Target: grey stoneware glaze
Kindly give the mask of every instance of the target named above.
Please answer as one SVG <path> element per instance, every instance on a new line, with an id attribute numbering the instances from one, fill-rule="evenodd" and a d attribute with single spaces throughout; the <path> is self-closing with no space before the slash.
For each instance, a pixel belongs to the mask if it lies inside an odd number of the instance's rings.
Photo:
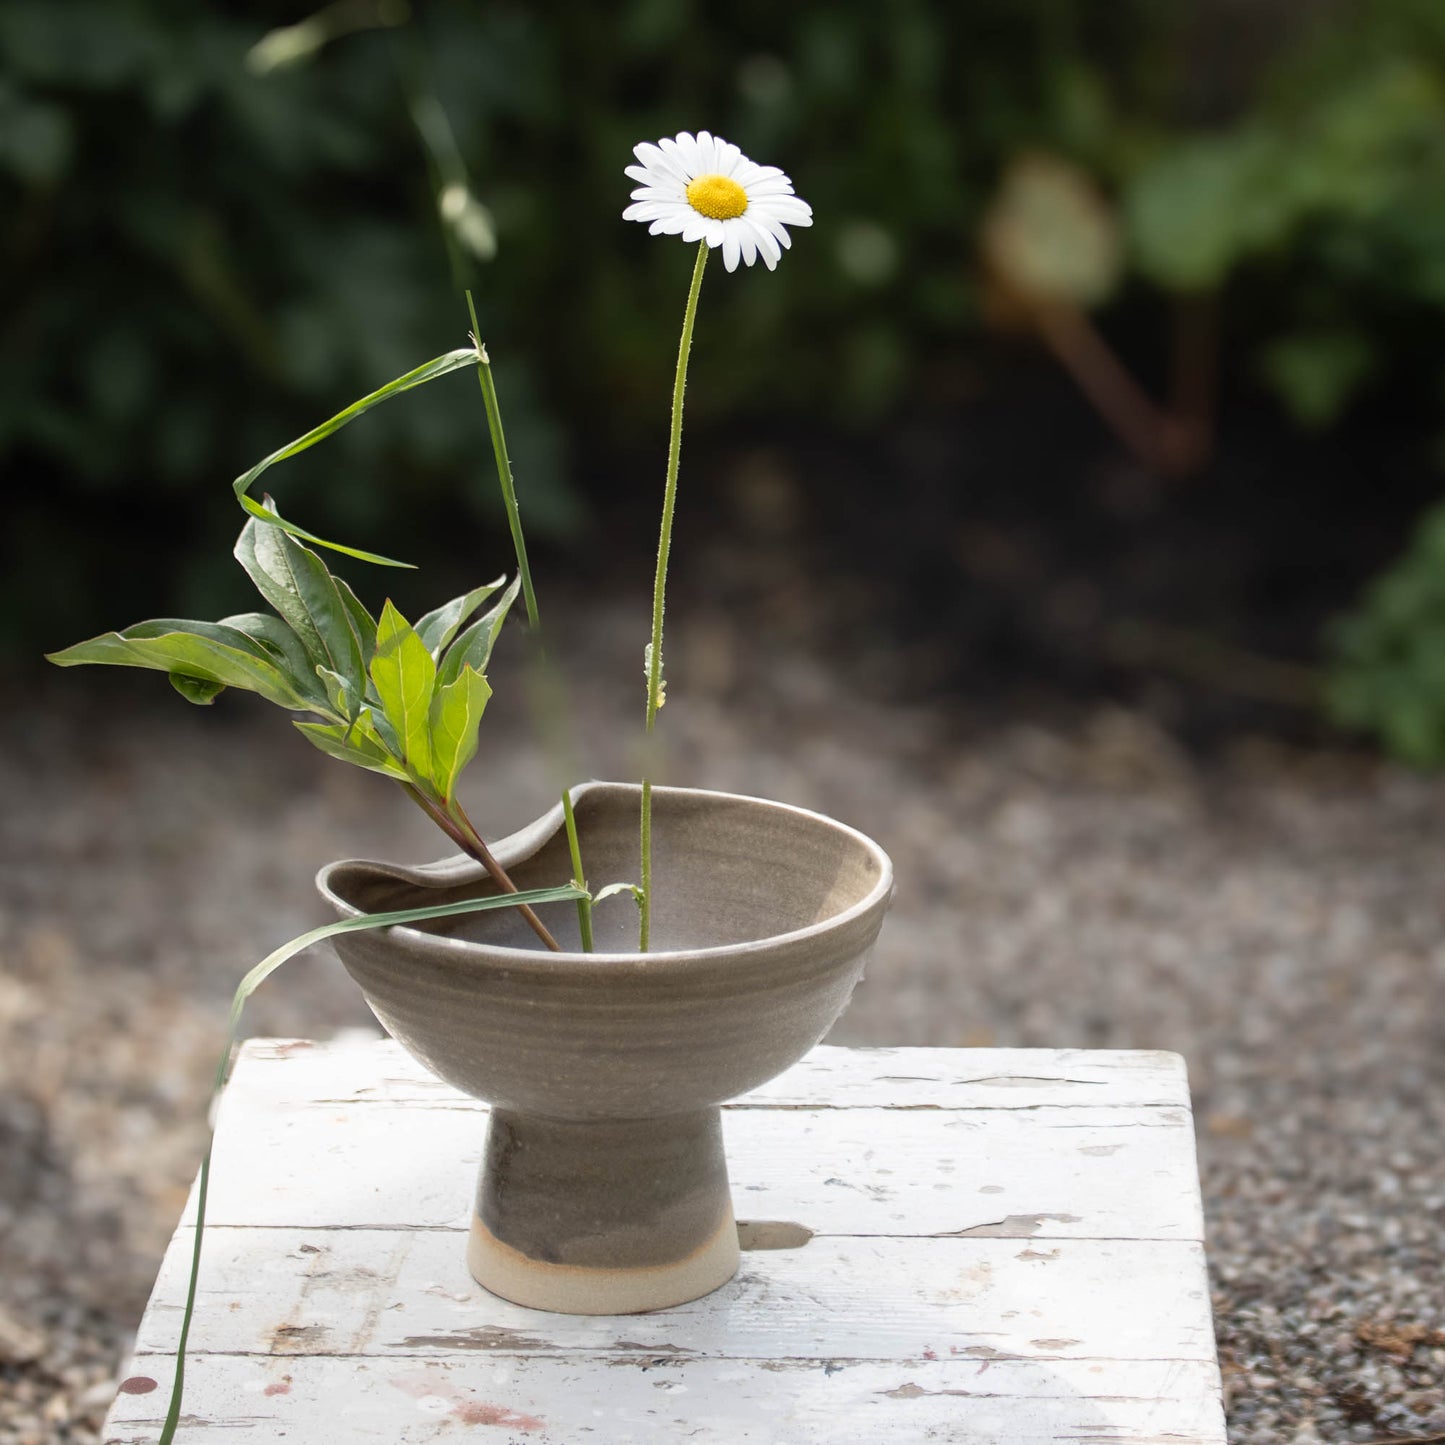
<path id="1" fill-rule="evenodd" d="M 417 1060 L 449 1084 L 492 1105 L 467 1254 L 471 1273 L 489 1290 L 524 1306 L 578 1314 L 630 1313 L 663 1308 L 704 1295 L 732 1278 L 740 1258 L 722 1143 L 719 1104 L 765 1082 L 800 1059 L 831 1027 L 859 980 L 892 894 L 892 867 L 886 854 L 866 836 L 821 815 L 774 802 L 698 790 L 655 788 L 653 950 L 636 953 L 637 909 L 628 893 L 605 901 L 594 911 L 596 953 L 580 952 L 573 903 L 549 905 L 543 917 L 567 952 L 547 952 L 514 909 L 336 937 L 334 947 L 382 1024 Z M 342 917 L 449 901 L 495 891 L 480 864 L 462 856 L 418 868 L 351 860 L 323 868 L 317 886 Z M 592 886 L 639 880 L 639 786 L 592 782 L 572 790 L 585 868 Z M 521 890 L 567 882 L 571 870 L 560 806 L 492 848 Z"/>

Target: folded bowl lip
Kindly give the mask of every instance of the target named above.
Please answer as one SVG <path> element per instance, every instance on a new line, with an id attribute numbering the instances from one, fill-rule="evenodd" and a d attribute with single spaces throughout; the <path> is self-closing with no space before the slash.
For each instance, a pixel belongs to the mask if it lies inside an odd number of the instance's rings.
<path id="1" fill-rule="evenodd" d="M 716 790 L 654 786 L 653 796 L 706 798 L 759 805 L 807 819 L 852 840 L 877 862 L 880 876 L 865 896 L 833 916 L 801 928 L 744 943 L 685 949 L 638 952 L 557 952 L 484 943 L 436 934 L 405 925 L 394 925 L 380 932 L 394 933 L 434 953 L 437 958 L 453 957 L 458 963 L 504 962 L 509 966 L 553 972 L 562 967 L 592 968 L 604 964 L 612 971 L 658 972 L 668 968 L 684 968 L 714 960 L 758 956 L 841 929 L 874 910 L 884 912 L 891 901 L 894 884 L 892 862 L 887 853 L 866 834 L 824 814 L 792 804 Z M 413 869 L 374 860 L 344 859 L 327 864 L 316 873 L 316 886 L 324 898 L 346 917 L 359 917 L 365 912 L 334 892 L 329 879 L 337 871 L 358 865 L 385 872 L 422 890 L 427 886 L 416 881 Z M 492 847 L 499 854 L 513 837 L 536 834 L 539 846 L 563 824 L 561 802 L 531 824 Z M 589 792 L 614 791 L 641 794 L 639 784 L 592 781 L 571 788 L 573 807 Z M 443 862 L 470 858 L 460 853 Z M 479 875 L 485 875 L 481 864 L 474 864 Z"/>

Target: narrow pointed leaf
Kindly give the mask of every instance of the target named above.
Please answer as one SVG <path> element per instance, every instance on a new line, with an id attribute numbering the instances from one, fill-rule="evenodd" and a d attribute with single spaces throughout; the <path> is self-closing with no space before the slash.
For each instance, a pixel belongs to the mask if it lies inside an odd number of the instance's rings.
<path id="1" fill-rule="evenodd" d="M 479 724 L 492 691 L 485 678 L 467 666 L 453 683 L 436 690 L 431 709 L 432 780 L 444 802 L 452 801 L 458 776 L 477 751 Z"/>
<path id="2" fill-rule="evenodd" d="M 361 735 L 394 758 L 400 760 L 403 753 L 401 741 L 384 715 L 372 707 L 366 706 L 352 725 L 353 733 Z"/>
<path id="3" fill-rule="evenodd" d="M 506 907 L 573 900 L 585 896 L 575 887 L 561 886 L 386 913 L 365 915 L 324 925 L 301 935 L 276 949 L 246 974 L 233 996 L 228 1018 L 225 1042 L 218 1062 L 206 1117 L 215 1120 L 217 1102 L 230 1073 L 231 1057 L 246 1001 L 267 978 L 292 958 L 320 941 L 345 933 L 363 931 Z M 176 1364 L 167 1412 L 158 1439 L 158 1445 L 172 1445 L 181 1421 L 188 1340 L 195 1311 L 204 1238 L 214 1137 L 213 1128 L 208 1134 L 199 1172 L 195 1225 L 189 1278 L 176 1347 Z"/>
<path id="4" fill-rule="evenodd" d="M 437 669 L 430 653 L 414 629 L 388 599 L 379 622 L 376 653 L 369 669 L 387 719 L 401 744 L 406 764 L 422 779 L 431 775 L 431 753 L 429 716 Z"/>
<path id="5" fill-rule="evenodd" d="M 403 782 L 412 782 L 407 770 L 394 760 L 375 738 L 355 728 L 341 725 L 298 722 L 294 725 L 314 746 L 331 757 Z"/>
<path id="6" fill-rule="evenodd" d="M 315 672 L 324 687 L 327 699 L 333 713 L 345 719 L 350 723 L 357 719 L 363 701 L 349 681 L 330 669 L 317 665 Z"/>
<path id="7" fill-rule="evenodd" d="M 88 640 L 47 656 L 59 666 L 90 664 L 133 666 L 251 691 L 287 709 L 309 711 L 315 705 L 284 673 L 272 655 L 245 634 L 225 625 L 177 619 L 156 619 Z"/>
<path id="8" fill-rule="evenodd" d="M 258 504 L 250 496 L 240 496 L 241 505 L 251 516 L 297 539 L 371 564 L 409 570 L 415 570 L 415 564 L 387 557 L 376 553 L 327 540 L 283 518 L 275 507 Z"/>
<path id="9" fill-rule="evenodd" d="M 343 578 L 334 576 L 337 589 L 355 632 L 360 642 L 364 664 L 368 669 L 375 650 L 377 623 Z"/>
<path id="10" fill-rule="evenodd" d="M 363 644 L 350 610 L 334 578 L 320 558 L 283 531 L 252 520 L 243 528 L 234 553 L 260 592 L 297 635 L 313 667 L 320 664 L 337 672 L 352 684 L 359 695 L 364 686 L 365 668 Z"/>
<path id="11" fill-rule="evenodd" d="M 324 692 L 313 684 L 314 666 L 297 635 L 281 618 L 271 614 L 253 612 L 222 618 L 220 625 L 232 628 L 248 637 L 274 659 L 299 692 L 324 698 Z"/>
<path id="12" fill-rule="evenodd" d="M 416 625 L 416 631 L 436 660 L 440 660 L 442 653 L 451 642 L 462 625 L 481 603 L 501 586 L 505 578 L 501 577 L 491 583 L 485 584 L 425 615 Z"/>
<path id="13" fill-rule="evenodd" d="M 196 705 L 210 705 L 225 689 L 225 684 L 171 672 L 169 680 L 174 689 L 188 701 Z"/>
<path id="14" fill-rule="evenodd" d="M 514 578 L 499 600 L 490 610 L 458 636 L 447 650 L 439 666 L 438 679 L 440 685 L 450 685 L 459 677 L 464 667 L 469 666 L 478 673 L 485 674 L 492 650 L 507 614 L 518 593 L 520 578 Z"/>
<path id="15" fill-rule="evenodd" d="M 275 511 L 268 511 L 247 494 L 256 480 L 270 467 L 307 449 L 328 437 L 376 405 L 415 387 L 477 363 L 478 349 L 474 346 L 452 351 L 423 364 L 356 402 L 303 436 L 273 452 L 235 480 L 233 490 L 244 509 L 262 523 L 319 546 L 382 565 L 403 566 L 407 564 L 328 541 L 283 520 Z"/>

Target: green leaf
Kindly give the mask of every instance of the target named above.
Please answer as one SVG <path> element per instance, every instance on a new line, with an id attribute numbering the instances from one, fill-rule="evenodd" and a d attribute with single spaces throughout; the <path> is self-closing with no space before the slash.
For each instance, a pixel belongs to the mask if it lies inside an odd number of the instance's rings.
<path id="1" fill-rule="evenodd" d="M 225 625 L 176 619 L 158 619 L 137 624 L 123 631 L 104 634 L 47 656 L 59 666 L 90 664 L 134 666 L 250 691 L 293 711 L 312 711 L 315 702 L 300 691 L 266 650 L 244 633 Z"/>
<path id="2" fill-rule="evenodd" d="M 377 624 L 365 606 L 361 603 L 345 580 L 333 574 L 338 592 L 361 644 L 364 665 L 368 668 L 375 651 Z"/>
<path id="3" fill-rule="evenodd" d="M 396 733 L 407 765 L 422 779 L 431 775 L 431 741 L 429 714 L 438 670 L 423 640 L 388 599 L 378 626 L 377 649 L 370 670 L 386 719 Z"/>
<path id="4" fill-rule="evenodd" d="M 455 636 L 459 628 L 484 600 L 499 588 L 505 579 L 504 575 L 492 583 L 483 585 L 426 614 L 416 625 L 416 630 L 436 660 L 440 660 L 442 653 Z"/>
<path id="5" fill-rule="evenodd" d="M 196 705 L 210 705 L 225 688 L 224 684 L 171 672 L 169 680 L 174 689 L 188 701 Z"/>
<path id="6" fill-rule="evenodd" d="M 507 614 L 518 593 L 521 578 L 514 578 L 496 605 L 457 637 L 446 652 L 438 668 L 438 685 L 446 686 L 456 681 L 465 666 L 469 666 L 479 674 L 485 674 L 492 650 Z"/>
<path id="7" fill-rule="evenodd" d="M 312 665 L 328 667 L 345 678 L 359 695 L 363 691 L 366 673 L 365 650 L 350 608 L 332 574 L 319 557 L 284 532 L 252 520 L 241 532 L 234 553 L 260 592 L 297 635 Z"/>
<path id="8" fill-rule="evenodd" d="M 303 436 L 270 454 L 234 481 L 233 489 L 242 507 L 261 523 L 296 538 L 375 564 L 402 567 L 408 564 L 325 540 L 282 519 L 274 509 L 267 509 L 247 494 L 251 486 L 268 468 L 305 450 L 328 437 L 373 407 L 397 395 L 477 362 L 477 347 L 466 347 L 447 353 L 420 366 L 357 401 Z"/>
<path id="9" fill-rule="evenodd" d="M 273 658 L 288 676 L 298 691 L 321 698 L 324 694 L 313 684 L 314 666 L 296 633 L 279 617 L 264 613 L 245 613 L 222 618 L 220 625 L 232 628 L 248 637 Z"/>
<path id="10" fill-rule="evenodd" d="M 318 665 L 314 670 L 325 688 L 327 699 L 333 712 L 351 722 L 356 719 L 361 709 L 362 697 L 356 693 L 352 684 L 332 670 Z"/>
<path id="11" fill-rule="evenodd" d="M 245 975 L 232 997 L 224 1044 L 215 1074 L 206 1119 L 216 1119 L 217 1103 L 230 1072 L 231 1057 L 245 1004 L 258 987 L 287 961 L 319 942 L 340 935 L 507 907 L 577 900 L 586 895 L 574 886 L 566 885 L 382 913 L 366 914 L 317 927 L 278 947 Z M 204 1237 L 214 1136 L 212 1128 L 201 1160 L 196 1199 L 196 1218 L 187 1291 L 177 1340 L 175 1373 L 167 1412 L 157 1445 L 172 1445 L 181 1420 L 188 1339 L 195 1310 Z"/>
<path id="12" fill-rule="evenodd" d="M 452 799 L 458 777 L 477 750 L 479 723 L 492 692 L 487 679 L 466 665 L 457 679 L 447 686 L 437 688 L 432 702 L 430 723 L 432 756 L 431 777 L 442 799 L 449 803 Z"/>
<path id="13" fill-rule="evenodd" d="M 349 727 L 344 725 L 298 722 L 294 725 L 315 747 L 332 757 L 409 784 L 413 780 L 404 767 L 394 760 L 375 735 L 355 726 Z"/>

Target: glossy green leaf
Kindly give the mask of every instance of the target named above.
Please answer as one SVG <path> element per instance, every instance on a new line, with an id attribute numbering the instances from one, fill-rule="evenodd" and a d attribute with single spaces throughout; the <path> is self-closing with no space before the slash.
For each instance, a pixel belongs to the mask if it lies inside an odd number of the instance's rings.
<path id="1" fill-rule="evenodd" d="M 438 684 L 444 686 L 450 685 L 460 676 L 464 667 L 469 666 L 478 674 L 485 674 L 493 647 L 510 608 L 518 594 L 520 579 L 515 577 L 496 604 L 476 622 L 459 635 L 447 650 L 438 667 Z"/>
<path id="2" fill-rule="evenodd" d="M 271 614 L 255 612 L 224 617 L 219 625 L 233 628 L 247 636 L 273 658 L 287 675 L 298 692 L 308 695 L 316 695 L 318 701 L 326 694 L 314 685 L 314 665 L 296 633 L 280 618 Z"/>
<path id="3" fill-rule="evenodd" d="M 369 669 L 386 718 L 399 740 L 406 763 L 422 779 L 431 774 L 431 740 L 429 714 L 438 670 L 423 640 L 388 599 L 379 623 L 376 652 Z"/>
<path id="4" fill-rule="evenodd" d="M 431 708 L 432 779 L 443 801 L 451 802 L 458 777 L 477 750 L 479 724 L 492 690 L 485 678 L 466 665 L 453 683 L 436 689 Z"/>
<path id="5" fill-rule="evenodd" d="M 47 656 L 59 666 L 86 664 L 135 666 L 254 692 L 281 706 L 298 711 L 309 711 L 314 703 L 290 681 L 271 654 L 245 634 L 225 625 L 177 619 L 160 619 L 144 622 L 120 632 L 107 633 Z"/>
<path id="6" fill-rule="evenodd" d="M 210 705 L 225 689 L 225 684 L 171 672 L 169 680 L 174 689 L 188 701 L 196 705 Z"/>
<path id="7" fill-rule="evenodd" d="M 277 948 L 244 976 L 232 999 L 227 1023 L 226 1038 L 215 1073 L 206 1119 L 215 1120 L 217 1103 L 231 1070 L 231 1058 L 245 1003 L 261 984 L 291 958 L 320 942 L 339 935 L 521 905 L 535 906 L 585 897 L 577 887 L 564 885 L 376 914 L 366 914 L 314 928 Z M 195 1310 L 204 1237 L 214 1137 L 212 1128 L 201 1160 L 196 1197 L 196 1218 L 187 1291 L 177 1340 L 175 1373 L 167 1412 L 157 1445 L 172 1445 L 181 1420 L 188 1341 Z"/>
<path id="8" fill-rule="evenodd" d="M 352 725 L 353 731 L 363 736 L 393 757 L 399 760 L 403 754 L 401 741 L 387 718 L 373 706 L 365 706 Z"/>
<path id="9" fill-rule="evenodd" d="M 325 540 L 286 521 L 273 509 L 268 509 L 247 494 L 251 486 L 272 465 L 296 455 L 328 437 L 376 405 L 411 389 L 476 363 L 478 354 L 475 347 L 466 347 L 447 353 L 420 366 L 357 401 L 303 436 L 270 454 L 234 481 L 233 489 L 242 507 L 261 523 L 295 538 L 375 564 L 400 567 L 408 564 Z"/>
<path id="10" fill-rule="evenodd" d="M 374 734 L 354 726 L 350 727 L 339 724 L 297 722 L 295 726 L 314 746 L 331 757 L 403 782 L 412 782 L 407 770 L 394 760 Z"/>
<path id="11" fill-rule="evenodd" d="M 356 691 L 353 684 L 332 670 L 318 665 L 315 671 L 325 690 L 332 712 L 350 722 L 359 715 L 363 699 Z"/>
<path id="12" fill-rule="evenodd" d="M 351 610 L 332 574 L 319 557 L 283 531 L 253 520 L 243 528 L 234 553 L 260 592 L 297 635 L 312 665 L 329 667 L 350 682 L 358 694 L 363 690 L 366 671 L 364 646 Z"/>
<path id="13" fill-rule="evenodd" d="M 368 669 L 375 650 L 377 622 L 344 579 L 334 576 L 338 592 L 351 621 L 354 630 L 360 640 L 364 664 Z"/>
<path id="14" fill-rule="evenodd" d="M 439 661 L 444 650 L 451 642 L 460 628 L 482 602 L 499 588 L 505 580 L 504 576 L 491 583 L 483 585 L 449 602 L 427 614 L 416 624 L 416 631 L 431 652 L 434 659 Z"/>

